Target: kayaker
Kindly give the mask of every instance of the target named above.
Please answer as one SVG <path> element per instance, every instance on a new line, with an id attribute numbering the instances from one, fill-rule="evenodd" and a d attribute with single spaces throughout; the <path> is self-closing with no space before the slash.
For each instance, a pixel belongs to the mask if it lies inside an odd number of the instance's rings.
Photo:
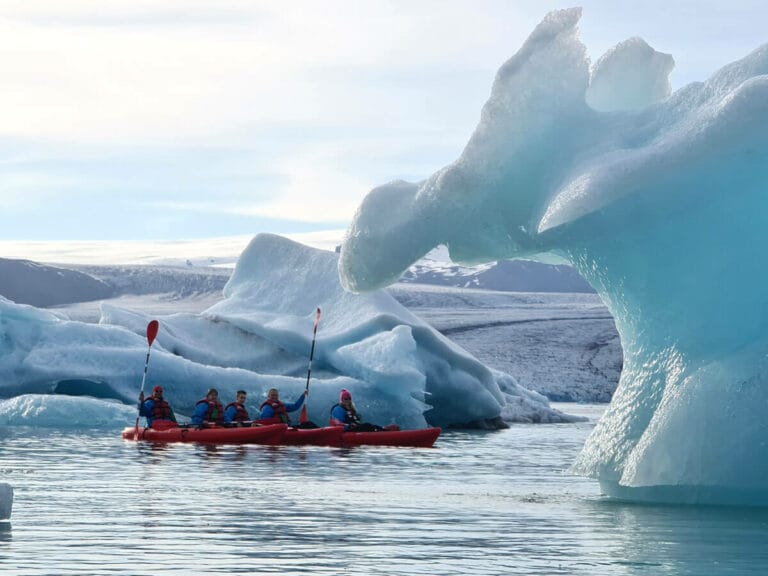
<path id="1" fill-rule="evenodd" d="M 236 400 L 227 405 L 224 412 L 224 423 L 238 423 L 247 421 L 251 421 L 247 409 L 245 408 L 246 396 L 247 398 L 246 392 L 242 390 L 238 390 L 236 393 Z"/>
<path id="2" fill-rule="evenodd" d="M 218 398 L 218 391 L 214 388 L 210 388 L 205 397 L 197 402 L 191 419 L 192 424 L 200 426 L 223 424 L 224 420 L 224 410 L 222 405 Z"/>
<path id="3" fill-rule="evenodd" d="M 163 388 L 159 385 L 155 385 L 150 396 L 146 401 L 142 391 L 139 396 L 139 410 L 140 416 L 146 417 L 148 427 L 160 430 L 178 426 L 172 409 L 169 404 L 163 397 Z"/>
<path id="4" fill-rule="evenodd" d="M 267 399 L 260 405 L 260 413 L 259 422 L 265 424 L 270 423 L 281 423 L 290 424 L 289 412 L 293 412 L 300 409 L 303 404 L 308 393 L 306 389 L 294 403 L 288 404 L 283 403 L 279 398 L 279 391 L 275 388 L 268 390 Z"/>
<path id="5" fill-rule="evenodd" d="M 362 421 L 358 412 L 352 401 L 351 393 L 347 389 L 342 389 L 340 393 L 339 403 L 334 405 L 331 410 L 330 423 L 331 426 L 344 426 L 345 431 L 370 432 L 383 430 L 384 428 L 380 426 Z"/>

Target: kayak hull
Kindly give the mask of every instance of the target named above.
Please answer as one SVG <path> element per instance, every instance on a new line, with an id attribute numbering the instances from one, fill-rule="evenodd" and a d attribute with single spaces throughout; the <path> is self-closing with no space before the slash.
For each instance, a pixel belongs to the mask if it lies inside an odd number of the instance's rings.
<path id="1" fill-rule="evenodd" d="M 412 447 L 432 447 L 441 432 L 441 428 L 437 427 L 415 430 L 404 430 L 390 431 L 386 430 L 374 432 L 343 432 L 341 436 L 341 446 L 348 447 L 366 445 L 379 446 Z"/>
<path id="2" fill-rule="evenodd" d="M 290 428 L 283 423 L 249 427 L 217 427 L 200 429 L 183 426 L 162 430 L 140 427 L 138 440 L 163 443 L 180 443 L 188 442 L 217 444 L 310 445 L 342 447 L 365 446 L 422 447 L 432 447 L 442 430 L 438 427 L 415 430 L 386 430 L 374 432 L 344 432 L 342 427 L 338 426 L 309 429 Z M 121 432 L 124 440 L 135 440 L 135 427 L 127 427 Z"/>
<path id="3" fill-rule="evenodd" d="M 330 427 L 323 427 L 312 429 L 288 428 L 281 440 L 281 445 L 305 445 L 328 446 L 341 446 L 341 438 L 343 431 L 343 426 L 334 426 Z"/>
<path id="4" fill-rule="evenodd" d="M 241 427 L 216 427 L 199 429 L 194 427 L 179 427 L 162 430 L 140 427 L 138 440 L 153 442 L 190 442 L 216 444 L 256 444 L 279 445 L 288 427 L 284 424 L 274 424 L 265 426 Z M 123 429 L 122 438 L 128 440 L 135 440 L 135 427 Z"/>

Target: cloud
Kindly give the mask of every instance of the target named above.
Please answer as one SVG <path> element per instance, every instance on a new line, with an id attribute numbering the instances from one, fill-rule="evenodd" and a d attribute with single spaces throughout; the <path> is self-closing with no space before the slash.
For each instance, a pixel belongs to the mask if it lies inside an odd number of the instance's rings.
<path id="1" fill-rule="evenodd" d="M 0 5 L 0 204 L 8 221 L 36 214 L 22 229 L 32 235 L 72 234 L 76 227 L 58 228 L 61 209 L 34 210 L 59 203 L 74 223 L 84 206 L 94 212 L 92 235 L 110 232 L 129 238 L 138 224 L 147 226 L 147 232 L 186 233 L 191 227 L 217 235 L 228 226 L 276 231 L 287 223 L 337 225 L 346 221 L 370 188 L 393 179 L 419 180 L 457 156 L 476 124 L 497 67 L 515 52 L 546 11 L 560 5 L 550 0 L 217 0 L 5 0 Z M 725 7 L 703 0 L 695 15 L 660 0 L 631 4 L 585 0 L 584 41 L 599 52 L 630 36 L 658 33 L 649 43 L 676 56 L 677 78 L 704 79 L 712 67 L 695 77 L 687 65 L 712 63 L 708 47 L 720 37 L 716 58 L 723 63 L 741 57 L 757 32 L 744 23 L 764 21 L 767 9 L 758 4 L 734 2 Z M 712 23 L 740 33 L 719 35 Z M 18 228 L 5 226 L 0 233 L 6 237 Z M 679 55 L 676 46 L 687 46 L 688 54 Z"/>
<path id="2" fill-rule="evenodd" d="M 489 14 L 477 11 L 472 29 L 456 36 L 455 20 L 467 14 L 467 3 L 424 2 L 404 12 L 400 3 L 380 2 L 200 2 L 166 0 L 159 2 L 102 2 L 96 11 L 92 2 L 15 2 L 0 9 L 0 50 L 5 56 L 0 67 L 0 132 L 9 135 L 65 141 L 142 142 L 148 139 L 169 143 L 250 141 L 263 123 L 318 123 L 343 116 L 351 99 L 324 98 L 324 94 L 345 93 L 344 85 L 355 82 L 356 70 L 370 70 L 422 69 L 441 64 L 463 67 L 484 61 L 477 56 L 477 43 L 484 44 L 482 29 L 495 23 Z M 331 88 L 323 83 L 322 70 L 338 70 Z M 498 57 L 484 65 L 491 69 L 498 65 Z M 432 25 L 438 13 L 442 25 Z M 242 126 L 252 127 L 253 132 L 244 132 Z M 476 50 L 466 50 L 470 42 Z"/>

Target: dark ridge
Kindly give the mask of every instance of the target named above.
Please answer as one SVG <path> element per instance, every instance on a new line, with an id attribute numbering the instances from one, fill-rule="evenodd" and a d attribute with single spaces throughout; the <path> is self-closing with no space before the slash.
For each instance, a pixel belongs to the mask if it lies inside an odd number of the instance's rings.
<path id="1" fill-rule="evenodd" d="M 69 379 L 57 382 L 54 386 L 52 392 L 58 394 L 72 396 L 87 396 L 102 399 L 112 399 L 123 400 L 123 398 L 112 389 L 107 383 L 82 379 Z"/>
<path id="2" fill-rule="evenodd" d="M 32 261 L 0 258 L 0 295 L 19 304 L 26 304 L 41 308 L 45 307 L 110 298 L 114 293 L 114 289 L 103 281 L 85 273 L 69 269 L 39 264 Z"/>

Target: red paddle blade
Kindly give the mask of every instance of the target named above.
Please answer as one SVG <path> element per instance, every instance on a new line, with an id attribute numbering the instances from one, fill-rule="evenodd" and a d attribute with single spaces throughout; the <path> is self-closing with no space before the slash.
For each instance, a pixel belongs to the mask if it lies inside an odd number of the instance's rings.
<path id="1" fill-rule="evenodd" d="M 316 333 L 320 319 L 321 311 L 319 307 L 318 307 L 316 311 L 316 319 L 314 325 L 314 332 Z"/>
<path id="2" fill-rule="evenodd" d="M 305 404 L 301 410 L 299 418 L 299 423 L 302 424 L 307 422 L 308 420 L 307 412 L 307 408 Z"/>
<path id="3" fill-rule="evenodd" d="M 157 335 L 159 328 L 159 322 L 156 320 L 151 320 L 147 326 L 147 331 L 146 333 L 147 337 L 148 345 L 151 346 Z"/>

